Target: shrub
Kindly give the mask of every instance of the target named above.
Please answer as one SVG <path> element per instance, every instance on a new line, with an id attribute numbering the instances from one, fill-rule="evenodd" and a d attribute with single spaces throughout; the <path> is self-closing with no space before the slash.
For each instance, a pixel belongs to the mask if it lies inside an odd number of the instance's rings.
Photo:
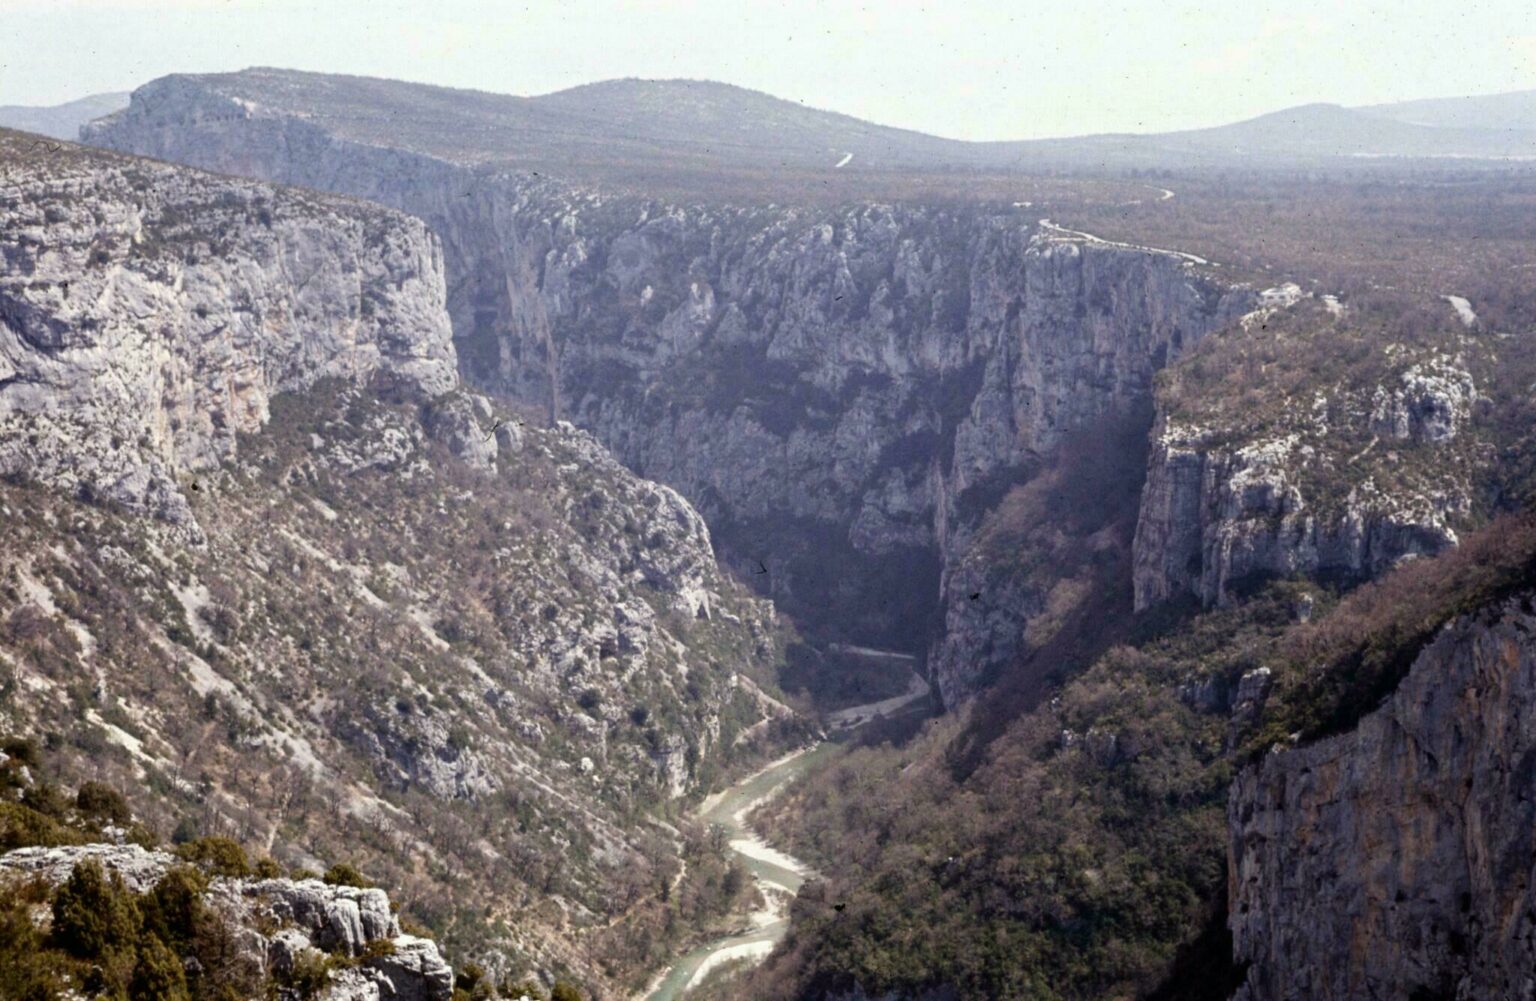
<path id="1" fill-rule="evenodd" d="M 498 993 L 507 998 L 516 999 L 526 997 L 535 1001 L 543 1001 L 545 996 L 541 985 L 533 981 L 525 979 L 517 982 L 503 982 Z"/>
<path id="2" fill-rule="evenodd" d="M 140 913 L 133 896 L 115 872 L 109 879 L 98 861 L 89 858 L 77 864 L 69 877 L 56 893 L 52 905 L 54 937 L 61 947 L 80 958 L 95 959 L 132 947 L 138 935 L 141 921 Z"/>
<path id="3" fill-rule="evenodd" d="M 86 782 L 80 786 L 76 796 L 76 808 L 86 817 L 109 821 L 115 824 L 126 824 L 131 821 L 132 815 L 125 798 L 117 791 L 106 785 L 98 782 Z"/>
<path id="4" fill-rule="evenodd" d="M 67 812 L 67 801 L 56 787 L 46 782 L 39 782 L 25 789 L 21 798 L 22 804 L 38 813 L 53 818 L 62 819 Z"/>
<path id="5" fill-rule="evenodd" d="M 251 868 L 247 855 L 238 842 L 226 837 L 211 836 L 197 839 L 186 843 L 177 848 L 176 853 L 183 860 L 198 864 L 206 871 L 214 875 L 230 877 L 244 877 L 250 874 Z"/>
<path id="6" fill-rule="evenodd" d="M 283 877 L 283 869 L 275 860 L 268 856 L 263 856 L 256 861 L 253 866 L 253 874 L 257 877 L 263 879 L 274 879 Z"/>
<path id="7" fill-rule="evenodd" d="M 365 960 L 392 956 L 396 954 L 397 948 L 393 940 L 386 938 L 377 938 L 366 943 L 361 954 L 361 959 Z"/>
<path id="8" fill-rule="evenodd" d="M 128 992 L 131 1001 L 190 1001 L 182 963 L 157 936 L 147 935 L 140 944 Z"/>
<path id="9" fill-rule="evenodd" d="M 311 950 L 307 950 L 296 956 L 292 967 L 281 979 L 285 985 L 293 989 L 300 998 L 309 999 L 317 997 L 329 981 L 330 968 L 327 958 L 318 952 Z"/>
<path id="10" fill-rule="evenodd" d="M 550 995 L 551 1001 L 583 1001 L 582 996 L 578 988 L 569 982 L 562 980 L 556 980 Z"/>
<path id="11" fill-rule="evenodd" d="M 331 866 L 322 877 L 324 882 L 333 885 L 338 885 L 365 888 L 371 887 L 372 883 L 357 869 L 348 863 L 336 863 Z"/>
<path id="12" fill-rule="evenodd" d="M 485 969 L 476 963 L 468 962 L 457 973 L 455 980 L 455 990 L 471 994 L 487 979 Z"/>
<path id="13" fill-rule="evenodd" d="M 177 866 L 169 871 L 141 901 L 144 928 L 169 944 L 182 947 L 193 941 L 204 907 L 202 896 L 208 885 L 208 879 L 201 871 L 191 866 Z"/>
<path id="14" fill-rule="evenodd" d="M 41 763 L 41 755 L 39 747 L 34 739 L 21 737 L 9 737 L 0 742 L 0 749 L 9 757 L 31 768 L 38 768 Z"/>
<path id="15" fill-rule="evenodd" d="M 199 837 L 199 830 L 196 820 L 190 817 L 183 817 L 178 823 L 171 836 L 172 843 L 176 845 L 182 845 L 195 840 Z"/>
<path id="16" fill-rule="evenodd" d="M 25 805 L 12 803 L 0 803 L 0 851 L 9 851 L 17 848 L 36 846 L 48 847 L 78 843 L 80 839 L 76 834 L 49 817 Z"/>

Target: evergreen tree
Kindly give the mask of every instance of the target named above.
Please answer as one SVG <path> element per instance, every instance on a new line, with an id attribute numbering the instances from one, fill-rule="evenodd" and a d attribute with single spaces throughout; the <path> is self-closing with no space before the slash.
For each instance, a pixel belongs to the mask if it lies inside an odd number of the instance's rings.
<path id="1" fill-rule="evenodd" d="M 108 879 L 100 863 L 92 858 L 76 864 L 70 876 L 56 892 L 52 906 L 54 935 L 61 946 L 78 957 L 88 959 L 101 958 L 112 952 L 131 950 L 139 932 L 141 917 L 133 896 L 115 873 Z"/>
<path id="2" fill-rule="evenodd" d="M 146 935 L 140 945 L 128 992 L 131 1001 L 191 1001 L 181 961 L 156 935 Z"/>

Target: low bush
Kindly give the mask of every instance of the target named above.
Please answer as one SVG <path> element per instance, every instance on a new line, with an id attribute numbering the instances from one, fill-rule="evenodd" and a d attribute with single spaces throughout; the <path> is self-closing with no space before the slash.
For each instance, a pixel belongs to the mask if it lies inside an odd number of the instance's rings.
<path id="1" fill-rule="evenodd" d="M 227 837 L 209 836 L 190 841 L 177 847 L 175 854 L 182 859 L 196 864 L 212 875 L 239 878 L 251 875 L 251 865 L 243 847 L 237 842 Z"/>
<path id="2" fill-rule="evenodd" d="M 333 885 L 339 885 L 363 888 L 368 888 L 373 885 L 360 871 L 350 864 L 342 862 L 333 864 L 324 874 L 322 878 L 325 883 Z"/>

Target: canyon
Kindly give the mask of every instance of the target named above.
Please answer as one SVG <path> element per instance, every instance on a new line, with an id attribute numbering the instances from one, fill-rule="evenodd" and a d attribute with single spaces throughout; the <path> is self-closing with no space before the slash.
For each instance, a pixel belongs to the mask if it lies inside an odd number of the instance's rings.
<path id="1" fill-rule="evenodd" d="M 625 80 L 531 100 L 342 76 L 262 69 L 159 78 L 57 149 L 0 130 L 0 501 L 11 524 L 0 601 L 8 726 L 57 735 L 65 768 L 144 790 L 133 805 L 154 829 L 235 835 L 294 867 L 293 887 L 224 887 L 224 896 L 298 892 L 303 869 L 351 856 L 442 933 L 444 954 L 547 983 L 573 975 L 599 998 L 633 994 L 661 969 L 672 992 L 736 948 L 768 965 L 744 982 L 760 997 L 1130 996 L 1177 984 L 1200 947 L 1238 998 L 1529 995 L 1528 875 L 1522 867 L 1532 620 L 1529 593 L 1467 586 L 1411 623 L 1359 625 L 1361 650 L 1423 640 L 1403 678 L 1349 677 L 1322 733 L 1312 688 L 1337 662 L 1298 663 L 1290 646 L 1356 612 L 1372 582 L 1479 559 L 1528 498 L 1532 358 L 1517 295 L 1496 284 L 1459 294 L 1231 257 L 1163 235 L 1235 204 L 1231 180 L 1000 176 L 996 150 L 971 149 L 972 191 L 952 147 L 716 85 Z M 854 698 L 835 684 L 854 659 L 901 671 L 900 687 Z M 749 792 L 816 763 L 748 827 Z M 761 868 L 759 830 L 820 873 Z M 732 116 L 755 124 L 724 154 L 708 144 Z M 769 178 L 753 160 L 782 139 L 782 175 Z M 829 725 L 853 738 L 793 759 Z M 930 682 L 943 716 L 911 712 Z M 1536 573 L 1512 541 L 1510 579 Z"/>
<path id="2" fill-rule="evenodd" d="M 314 77 L 257 73 L 224 77 L 175 77 L 141 88 L 126 111 L 89 127 L 89 141 L 133 152 L 356 195 L 393 205 L 427 221 L 444 245 L 456 344 L 467 381 L 536 405 L 589 429 L 631 469 L 681 490 L 708 519 L 724 562 L 741 570 L 813 634 L 924 653 L 934 640 L 933 671 L 947 703 L 975 693 L 977 677 L 1005 664 L 1021 622 L 1018 605 L 984 592 L 978 607 L 948 582 L 983 516 L 1067 430 L 1149 399 L 1153 374 L 1212 329 L 1246 311 L 1252 298 L 1171 255 L 1126 251 L 1049 235 L 1018 209 L 873 205 L 845 209 L 673 204 L 497 170 L 466 154 L 386 147 L 352 138 L 345 121 L 324 128 L 310 110 L 325 97 Z"/>

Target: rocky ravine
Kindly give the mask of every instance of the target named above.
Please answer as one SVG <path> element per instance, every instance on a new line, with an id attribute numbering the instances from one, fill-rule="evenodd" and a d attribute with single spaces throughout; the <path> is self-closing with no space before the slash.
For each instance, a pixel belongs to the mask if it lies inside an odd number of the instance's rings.
<path id="1" fill-rule="evenodd" d="M 1276 750 L 1238 776 L 1230 797 L 1230 918 L 1236 963 L 1248 965 L 1241 1001 L 1293 998 L 1529 998 L 1536 995 L 1536 872 L 1531 861 L 1536 808 L 1532 795 L 1536 745 L 1536 595 L 1527 592 L 1447 625 L 1419 655 L 1409 675 L 1384 706 L 1363 719 L 1354 732 L 1296 750 Z"/>
<path id="2" fill-rule="evenodd" d="M 498 170 L 463 153 L 386 147 L 352 137 L 327 101 L 317 76 L 251 71 L 227 76 L 165 78 L 139 89 L 128 109 L 85 130 L 91 142 L 221 169 L 362 195 L 418 214 L 444 239 L 460 365 L 470 379 L 545 405 L 590 429 L 630 467 L 681 489 L 711 522 L 725 558 L 754 577 L 797 617 L 876 645 L 918 648 L 936 632 L 933 607 L 980 517 L 1064 430 L 1148 396 L 1153 372 L 1248 306 L 1252 295 L 1214 282 L 1176 257 L 1049 237 L 1018 209 L 866 205 L 839 210 L 666 204 L 631 196 L 614 197 Z M 951 636 L 934 651 L 934 672 L 948 701 L 968 695 L 987 662 L 1004 658 L 1024 620 L 1019 611 L 996 604 L 985 616 L 950 603 Z"/>
<path id="3" fill-rule="evenodd" d="M 8 478 L 0 484 L 0 670 L 6 732 L 59 734 L 64 763 L 130 791 L 135 811 L 164 837 L 177 827 L 233 835 L 298 866 L 320 857 L 352 859 L 462 946 L 484 947 L 543 971 L 565 969 L 606 984 L 577 942 L 583 929 L 616 928 L 677 870 L 676 831 L 644 821 L 650 808 L 698 788 L 729 760 L 762 752 L 786 710 L 768 694 L 784 645 L 772 608 L 720 573 L 703 520 L 675 490 L 636 477 L 569 423 L 551 427 L 459 389 L 437 242 L 421 223 L 386 208 L 69 146 L 41 155 L 19 134 L 0 132 L 0 451 Z"/>
<path id="4" fill-rule="evenodd" d="M 128 109 L 86 128 L 90 142 L 362 196 L 417 214 L 444 240 L 455 339 L 466 378 L 549 408 L 595 433 L 628 467 L 680 489 L 709 520 L 722 556 L 816 634 L 923 652 L 946 702 L 964 699 L 1019 654 L 1028 623 L 1050 607 L 1049 583 L 1017 577 L 1018 552 L 974 553 L 972 544 L 1010 487 L 1031 477 L 1063 437 L 1110 414 L 1152 410 L 1154 373 L 1176 384 L 1189 352 L 1215 330 L 1227 332 L 1209 356 L 1215 368 L 1245 365 L 1241 346 L 1294 313 L 1314 332 L 1302 351 L 1318 370 L 1297 392 L 1268 392 L 1273 419 L 1256 422 L 1248 396 L 1213 386 L 1214 410 L 1182 406 L 1161 390 L 1134 548 L 1136 606 L 1190 594 L 1211 605 L 1251 579 L 1297 573 L 1354 581 L 1372 577 L 1402 558 L 1454 545 L 1458 526 L 1475 522 L 1476 410 L 1479 395 L 1459 326 L 1431 346 L 1377 343 L 1353 377 L 1335 379 L 1328 345 L 1366 341 L 1337 298 L 1313 299 L 1291 284 L 1257 293 L 1184 255 L 1113 244 L 1037 222 L 1023 209 L 962 203 L 805 207 L 670 203 L 497 169 L 497 143 L 441 145 L 383 81 L 338 103 L 324 76 L 254 69 L 239 74 L 165 77 L 137 90 Z M 379 131 L 391 113 L 403 124 Z"/>

